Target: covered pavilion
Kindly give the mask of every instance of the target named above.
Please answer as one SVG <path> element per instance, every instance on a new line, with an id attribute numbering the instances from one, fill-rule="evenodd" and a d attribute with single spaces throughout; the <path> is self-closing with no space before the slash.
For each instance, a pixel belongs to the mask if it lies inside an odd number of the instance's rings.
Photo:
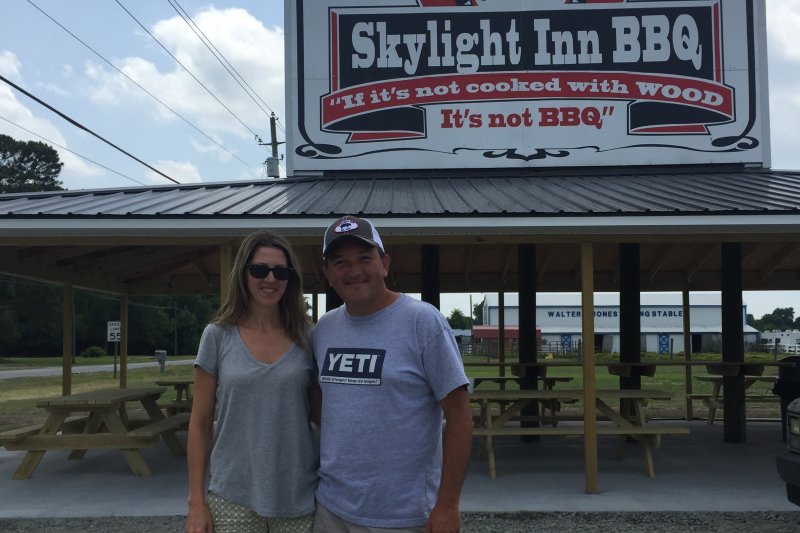
<path id="1" fill-rule="evenodd" d="M 734 363 L 744 361 L 741 312 L 743 290 L 800 290 L 800 173 L 718 166 L 699 167 L 607 168 L 529 172 L 497 171 L 401 174 L 372 172 L 259 181 L 0 195 L 0 273 L 60 283 L 64 288 L 64 394 L 70 393 L 72 290 L 77 287 L 121 295 L 122 357 L 127 356 L 127 297 L 138 294 L 224 294 L 232 259 L 241 239 L 256 229 L 270 229 L 287 237 L 298 252 L 306 293 L 328 293 L 321 267 L 321 237 L 325 228 L 340 215 L 353 214 L 371 219 L 380 230 L 392 262 L 387 284 L 396 291 L 421 293 L 424 300 L 438 306 L 440 293 L 475 292 L 520 293 L 520 332 L 520 361 L 535 362 L 535 292 L 562 291 L 581 292 L 583 311 L 592 310 L 594 291 L 620 291 L 622 362 L 640 361 L 638 308 L 640 291 L 683 291 L 686 310 L 689 291 L 722 291 L 723 361 Z M 743 376 L 725 377 L 725 442 L 746 441 Z M 593 351 L 586 346 L 584 374 L 587 394 L 593 393 Z M 622 388 L 638 388 L 640 375 L 620 378 Z M 583 335 L 593 334 L 592 312 L 584 312 Z M 337 299 L 332 292 L 326 300 L 332 306 Z"/>

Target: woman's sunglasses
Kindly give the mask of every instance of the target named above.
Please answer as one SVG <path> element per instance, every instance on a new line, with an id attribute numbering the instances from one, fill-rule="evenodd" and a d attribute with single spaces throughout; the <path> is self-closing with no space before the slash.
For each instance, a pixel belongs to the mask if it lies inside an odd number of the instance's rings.
<path id="1" fill-rule="evenodd" d="M 294 269 L 290 267 L 271 267 L 260 264 L 248 264 L 247 267 L 250 276 L 257 279 L 264 279 L 272 272 L 276 280 L 284 281 L 290 279 L 291 275 L 294 271 Z"/>

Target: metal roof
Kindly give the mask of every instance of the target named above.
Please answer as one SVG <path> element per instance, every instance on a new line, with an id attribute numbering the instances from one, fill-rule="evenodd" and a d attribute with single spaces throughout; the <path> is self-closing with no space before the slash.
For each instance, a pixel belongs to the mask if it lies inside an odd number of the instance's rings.
<path id="1" fill-rule="evenodd" d="M 758 170 L 674 169 L 666 170 L 598 172 L 592 174 L 539 172 L 535 175 L 470 174 L 445 176 L 438 174 L 408 176 L 402 175 L 359 175 L 293 178 L 261 181 L 9 194 L 0 195 L 0 217 L 182 217 L 287 217 L 312 218 L 347 213 L 375 216 L 445 217 L 506 216 L 546 217 L 643 215 L 800 214 L 800 172 Z"/>
<path id="2" fill-rule="evenodd" d="M 0 272 L 124 294 L 217 293 L 230 256 L 246 234 L 265 227 L 288 237 L 298 255 L 307 290 L 326 291 L 320 261 L 322 233 L 334 218 L 349 213 L 374 218 L 393 262 L 389 283 L 397 291 L 420 292 L 422 245 L 437 245 L 441 292 L 492 292 L 517 289 L 519 244 L 536 245 L 537 291 L 571 293 L 580 289 L 581 243 L 592 243 L 595 292 L 612 292 L 619 289 L 619 244 L 640 243 L 642 291 L 719 290 L 723 242 L 741 243 L 743 287 L 747 290 L 800 290 L 800 173 L 738 168 L 598 169 L 576 171 L 478 172 L 445 175 L 432 171 L 427 175 L 350 173 L 346 175 L 241 182 L 10 194 L 0 194 Z"/>

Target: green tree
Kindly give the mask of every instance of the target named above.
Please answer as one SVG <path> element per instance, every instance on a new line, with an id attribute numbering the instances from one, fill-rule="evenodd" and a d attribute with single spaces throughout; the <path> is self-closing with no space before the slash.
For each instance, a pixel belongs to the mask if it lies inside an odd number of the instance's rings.
<path id="1" fill-rule="evenodd" d="M 18 141 L 9 136 L 0 134 L 0 193 L 49 191 L 47 190 L 63 190 L 62 182 L 57 179 L 63 165 L 56 150 L 47 144 L 36 141 Z"/>
<path id="2" fill-rule="evenodd" d="M 483 306 L 484 308 L 483 302 L 476 304 L 474 304 L 473 309 L 473 325 L 483 325 Z"/>
<path id="3" fill-rule="evenodd" d="M 0 280 L 0 333 L 0 356 L 51 356 L 61 354 L 62 320 L 63 315 L 62 294 L 57 286 L 22 279 L 2 276 Z"/>
<path id="4" fill-rule="evenodd" d="M 760 319 L 754 319 L 751 324 L 750 317 L 753 315 L 748 315 L 748 324 L 761 331 L 779 330 L 779 331 L 795 329 L 796 325 L 794 314 L 794 310 L 791 306 L 787 308 L 777 308 L 771 313 L 763 315 Z"/>
<path id="5" fill-rule="evenodd" d="M 450 315 L 447 320 L 449 324 L 452 329 L 471 329 L 472 325 L 472 319 L 465 316 L 461 310 L 457 309 L 453 309 Z"/>

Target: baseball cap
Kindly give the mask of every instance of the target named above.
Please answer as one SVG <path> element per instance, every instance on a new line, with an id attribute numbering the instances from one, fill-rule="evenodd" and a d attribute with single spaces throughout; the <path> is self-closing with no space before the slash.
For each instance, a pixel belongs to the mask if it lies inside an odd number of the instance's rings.
<path id="1" fill-rule="evenodd" d="M 325 256 L 331 245 L 340 238 L 347 237 L 355 237 L 368 244 L 377 247 L 383 254 L 385 251 L 381 239 L 377 231 L 369 220 L 348 215 L 342 217 L 329 226 L 325 232 L 323 246 L 323 256 Z"/>

